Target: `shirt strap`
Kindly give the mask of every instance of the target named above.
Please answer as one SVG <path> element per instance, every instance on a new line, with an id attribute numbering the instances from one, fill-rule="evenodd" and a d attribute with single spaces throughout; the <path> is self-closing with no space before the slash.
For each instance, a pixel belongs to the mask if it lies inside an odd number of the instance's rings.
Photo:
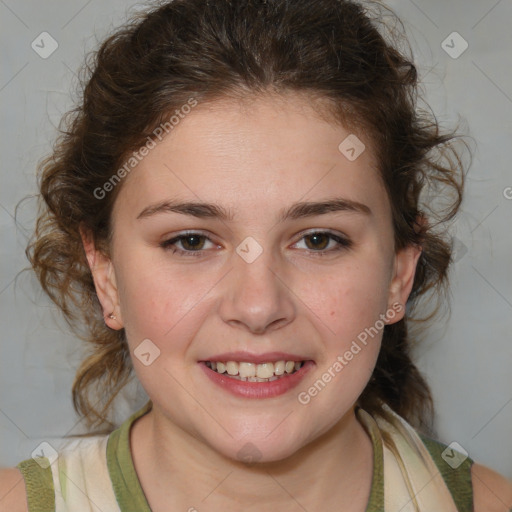
<path id="1" fill-rule="evenodd" d="M 55 512 L 55 492 L 49 459 L 45 457 L 38 458 L 42 465 L 32 458 L 22 461 L 16 466 L 21 472 L 25 481 L 26 492 L 29 512 Z"/>

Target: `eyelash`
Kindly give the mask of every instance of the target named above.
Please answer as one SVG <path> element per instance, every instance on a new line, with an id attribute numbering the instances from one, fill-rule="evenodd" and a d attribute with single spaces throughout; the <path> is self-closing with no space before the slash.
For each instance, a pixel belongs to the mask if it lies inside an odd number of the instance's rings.
<path id="1" fill-rule="evenodd" d="M 203 237 L 210 241 L 211 241 L 207 236 L 199 232 L 187 232 L 166 241 L 161 242 L 160 245 L 164 250 L 172 251 L 172 254 L 178 254 L 187 257 L 199 257 L 203 255 L 204 250 L 202 249 L 194 251 L 178 249 L 172 246 L 184 239 L 194 236 L 199 237 Z M 326 235 L 339 244 L 335 249 L 316 251 L 308 249 L 306 250 L 316 257 L 325 257 L 328 253 L 337 252 L 352 247 L 352 241 L 347 238 L 334 234 L 328 231 L 313 231 L 303 235 L 299 241 L 309 236 L 310 237 L 314 235 Z"/>

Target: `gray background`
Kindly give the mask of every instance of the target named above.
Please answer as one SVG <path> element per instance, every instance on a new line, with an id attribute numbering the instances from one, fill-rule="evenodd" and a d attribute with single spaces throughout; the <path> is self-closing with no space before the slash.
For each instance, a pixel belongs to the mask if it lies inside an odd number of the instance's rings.
<path id="1" fill-rule="evenodd" d="M 474 159 L 468 178 L 466 198 L 460 217 L 453 226 L 457 249 L 452 278 L 452 316 L 436 324 L 415 349 L 418 365 L 426 375 L 434 393 L 439 439 L 447 444 L 456 440 L 473 458 L 512 479 L 512 334 L 512 274 L 511 270 L 512 158 L 512 3 L 507 1 L 456 0 L 446 1 L 394 0 L 387 3 L 404 21 L 425 86 L 426 98 L 443 125 L 449 127 L 461 120 L 461 129 L 474 138 Z M 38 161 L 49 152 L 60 116 L 71 107 L 75 74 L 85 54 L 114 27 L 139 8 L 129 1 L 74 0 L 70 1 L 0 0 L 2 67 L 0 78 L 0 98 L 2 109 L 0 203 L 0 466 L 12 466 L 29 457 L 43 439 L 57 447 L 63 434 L 83 432 L 71 405 L 71 383 L 83 354 L 81 343 L 71 336 L 59 314 L 43 294 L 34 276 L 27 271 L 14 278 L 27 263 L 23 252 L 35 218 L 35 200 L 26 200 L 17 211 L 17 227 L 14 221 L 14 208 L 22 197 L 36 192 L 35 169 Z M 135 380 L 118 402 L 116 418 L 120 422 L 144 403 L 147 396 Z M 43 60 L 30 45 L 45 30 L 58 42 L 58 50 Z M 449 51 L 460 53 L 462 40 L 450 35 L 456 30 L 470 46 L 456 59 L 446 53 L 441 43 L 454 47 Z M 45 36 L 45 45 L 40 52 L 50 49 L 50 40 Z"/>

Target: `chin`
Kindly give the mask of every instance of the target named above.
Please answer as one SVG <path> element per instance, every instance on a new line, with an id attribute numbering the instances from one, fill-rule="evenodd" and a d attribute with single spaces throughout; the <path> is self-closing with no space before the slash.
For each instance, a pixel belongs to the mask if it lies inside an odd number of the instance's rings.
<path id="1" fill-rule="evenodd" d="M 295 454 L 302 447 L 297 443 L 290 443 L 290 439 L 289 435 L 284 434 L 285 439 L 279 439 L 275 438 L 272 440 L 259 436 L 247 436 L 242 440 L 234 440 L 230 438 L 226 440 L 228 444 L 224 446 L 220 446 L 213 444 L 209 446 L 223 456 L 233 461 L 240 462 L 250 465 L 255 465 L 274 462 L 281 461 Z"/>

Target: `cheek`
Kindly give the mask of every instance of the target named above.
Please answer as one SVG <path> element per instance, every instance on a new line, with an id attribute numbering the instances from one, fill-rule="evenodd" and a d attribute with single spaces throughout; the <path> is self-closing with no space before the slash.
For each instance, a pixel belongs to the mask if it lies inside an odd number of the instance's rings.
<path id="1" fill-rule="evenodd" d="M 305 301 L 309 314 L 322 338 L 322 354 L 314 378 L 305 386 L 300 389 L 297 396 L 298 402 L 310 411 L 311 428 L 320 428 L 315 423 L 316 419 L 322 418 L 322 430 L 336 423 L 342 414 L 354 404 L 365 388 L 374 369 L 380 349 L 384 324 L 380 315 L 386 315 L 387 299 L 387 283 L 385 271 L 374 261 L 372 267 L 360 266 L 351 266 L 332 277 L 316 280 L 314 286 L 304 287 L 301 292 L 302 296 L 307 297 Z"/>
<path id="2" fill-rule="evenodd" d="M 209 305 L 208 294 L 218 280 L 213 272 L 191 271 L 192 267 L 180 269 L 161 261 L 149 260 L 145 253 L 123 258 L 120 262 L 120 305 L 123 316 L 125 330 L 129 344 L 133 346 L 143 339 L 148 338 L 161 348 L 179 350 L 193 335 L 199 324 L 199 317 Z"/>
<path id="3" fill-rule="evenodd" d="M 389 278 L 384 264 L 375 260 L 367 264 L 361 262 L 342 265 L 323 274 L 317 274 L 314 279 L 308 277 L 296 282 L 294 290 L 307 310 L 311 313 L 328 338 L 338 343 L 349 340 L 355 337 L 366 328 L 373 326 L 381 314 L 386 312 L 388 297 Z"/>
<path id="4" fill-rule="evenodd" d="M 338 272 L 313 281 L 308 279 L 308 284 L 304 284 L 298 295 L 304 299 L 309 318 L 314 322 L 321 337 L 323 351 L 318 370 L 320 378 L 329 390 L 324 396 L 341 397 L 336 399 L 336 409 L 347 407 L 354 402 L 363 390 L 372 374 L 379 353 L 384 323 L 381 315 L 386 315 L 388 294 L 388 276 L 384 260 L 364 263 L 364 258 L 358 263 L 339 267 Z M 331 414 L 327 409 L 333 405 L 330 400 L 319 400 L 315 406 L 321 414 Z M 305 389 L 307 395 L 304 400 L 313 399 Z M 311 389 L 312 393 L 320 391 Z"/>

